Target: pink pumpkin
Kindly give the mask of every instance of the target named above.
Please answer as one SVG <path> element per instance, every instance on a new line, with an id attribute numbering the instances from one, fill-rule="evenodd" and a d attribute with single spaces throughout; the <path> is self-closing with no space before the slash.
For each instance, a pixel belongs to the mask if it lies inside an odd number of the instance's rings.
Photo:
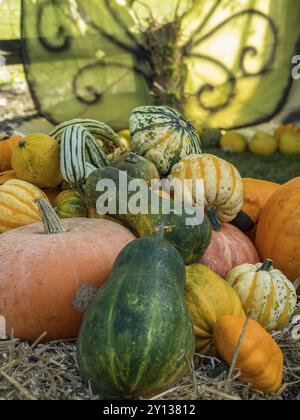
<path id="1" fill-rule="evenodd" d="M 230 271 L 237 266 L 247 263 L 254 264 L 260 262 L 258 254 L 253 244 L 249 238 L 238 229 L 232 225 L 228 224 L 223 224 L 221 229 L 218 231 L 214 230 L 211 243 L 201 262 L 202 263 L 211 269 L 217 274 L 223 278 L 226 278 Z"/>

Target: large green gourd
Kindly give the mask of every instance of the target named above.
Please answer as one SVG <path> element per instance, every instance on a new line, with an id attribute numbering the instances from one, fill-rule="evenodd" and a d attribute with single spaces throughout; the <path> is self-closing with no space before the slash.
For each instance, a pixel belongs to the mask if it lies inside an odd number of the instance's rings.
<path id="1" fill-rule="evenodd" d="M 134 241 L 123 250 L 117 259 L 110 277 L 103 287 L 99 290 L 94 300 L 85 315 L 79 336 L 78 349 L 79 368 L 83 377 L 91 386 L 93 391 L 106 399 L 130 399 L 153 396 L 170 387 L 188 371 L 188 363 L 193 359 L 195 340 L 192 323 L 184 300 L 185 272 L 184 262 L 174 247 L 166 241 L 148 237 Z"/>
<path id="2" fill-rule="evenodd" d="M 211 241 L 212 231 L 210 223 L 206 215 L 200 225 L 187 225 L 187 220 L 191 217 L 181 203 L 182 214 L 177 214 L 173 213 L 169 214 L 163 214 L 162 208 L 164 203 L 168 204 L 164 198 L 156 197 L 160 204 L 160 211 L 156 214 L 151 214 L 150 188 L 141 194 L 146 194 L 145 200 L 148 204 L 148 209 L 147 214 L 134 214 L 128 210 L 125 215 L 119 212 L 120 206 L 125 208 L 136 192 L 128 192 L 127 199 L 120 195 L 120 183 L 119 179 L 120 173 L 118 169 L 110 167 L 105 167 L 94 172 L 89 176 L 85 187 L 85 191 L 89 209 L 96 209 L 98 200 L 102 193 L 97 191 L 98 182 L 105 179 L 113 181 L 116 186 L 116 212 L 107 214 L 129 227 L 138 237 L 151 236 L 155 236 L 164 238 L 173 244 L 181 254 L 186 264 L 192 264 L 200 261 L 208 247 Z M 132 177 L 128 177 L 128 182 L 132 181 Z M 173 205 L 173 200 L 171 200 L 171 208 Z M 111 191 L 114 196 L 115 192 Z M 124 188 L 128 187 L 128 184 Z"/>

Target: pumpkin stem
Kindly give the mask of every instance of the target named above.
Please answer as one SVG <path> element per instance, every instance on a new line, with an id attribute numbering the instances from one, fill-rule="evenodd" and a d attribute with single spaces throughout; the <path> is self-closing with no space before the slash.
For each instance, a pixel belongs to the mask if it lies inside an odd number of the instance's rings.
<path id="1" fill-rule="evenodd" d="M 48 201 L 44 199 L 37 199 L 33 201 L 37 204 L 41 216 L 45 231 L 45 233 L 50 235 L 55 234 L 63 233 L 67 231 L 66 230 L 63 225 L 61 221 Z"/>
<path id="2" fill-rule="evenodd" d="M 257 270 L 258 272 L 263 271 L 271 272 L 269 271 L 272 269 L 273 261 L 269 259 L 266 259 L 263 263 L 261 267 Z"/>
<path id="3" fill-rule="evenodd" d="M 210 221 L 214 231 L 219 231 L 222 229 L 222 225 L 219 220 L 218 218 L 217 211 L 215 206 L 208 206 L 206 210 Z"/>

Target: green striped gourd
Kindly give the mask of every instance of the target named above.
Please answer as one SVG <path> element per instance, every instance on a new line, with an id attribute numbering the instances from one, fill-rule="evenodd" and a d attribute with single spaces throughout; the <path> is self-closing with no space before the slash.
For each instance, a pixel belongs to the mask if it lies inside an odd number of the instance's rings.
<path id="1" fill-rule="evenodd" d="M 296 309 L 297 299 L 296 291 L 292 283 L 278 270 L 272 269 L 272 261 L 267 260 L 262 264 L 253 265 L 249 264 L 245 264 L 237 267 L 231 271 L 227 278 L 228 283 L 234 288 L 240 297 L 245 312 L 250 314 L 251 317 L 262 325 L 267 331 L 280 330 L 286 327 L 289 323 Z"/>
<path id="2" fill-rule="evenodd" d="M 79 218 L 77 217 L 88 218 L 88 211 L 85 202 L 77 192 L 73 190 L 67 190 L 63 191 L 57 196 L 55 201 L 56 211 L 60 219 L 71 218 Z"/>
<path id="3" fill-rule="evenodd" d="M 189 121 L 173 109 L 165 106 L 145 106 L 135 109 L 132 113 L 130 119 L 130 127 L 133 151 L 153 161 L 156 165 L 161 175 L 167 175 L 175 164 L 188 155 L 201 153 L 201 140 L 196 130 Z"/>
<path id="4" fill-rule="evenodd" d="M 66 182 L 74 188 L 80 190 L 85 181 L 90 174 L 97 169 L 108 165 L 108 160 L 102 148 L 96 141 L 92 134 L 85 128 L 78 124 L 68 126 L 63 132 L 61 139 L 61 170 L 63 178 Z"/>
<path id="5" fill-rule="evenodd" d="M 51 138 L 52 137 L 60 143 L 64 132 L 68 128 L 74 125 L 80 125 L 90 132 L 97 140 L 101 142 L 106 154 L 113 153 L 117 148 L 122 147 L 118 136 L 107 124 L 94 120 L 88 119 L 75 119 L 65 122 L 64 122 L 56 127 L 50 134 Z"/>
<path id="6" fill-rule="evenodd" d="M 156 238 L 143 238 L 134 241 L 123 250 L 117 259 L 111 275 L 105 284 L 99 291 L 85 314 L 78 341 L 78 358 L 80 371 L 85 381 L 90 384 L 93 391 L 105 399 L 132 399 L 151 397 L 169 388 L 187 372 L 194 353 L 195 337 L 191 320 L 184 300 L 185 268 L 182 258 L 172 245 Z"/>
<path id="7" fill-rule="evenodd" d="M 191 214 L 185 209 L 182 203 L 177 203 L 181 211 L 177 213 L 169 212 L 170 214 L 163 213 L 163 208 L 175 208 L 175 202 L 172 200 L 166 200 L 150 190 L 145 182 L 145 188 L 140 191 L 140 202 L 147 204 L 146 214 L 135 213 L 130 210 L 129 202 L 131 203 L 136 192 L 128 191 L 129 183 L 134 179 L 128 176 L 127 185 L 120 187 L 120 171 L 116 168 L 106 167 L 92 173 L 88 178 L 85 187 L 86 199 L 90 210 L 98 209 L 97 203 L 102 194 L 97 187 L 100 180 L 111 180 L 116 187 L 116 191 L 113 189 L 105 193 L 106 197 L 109 202 L 116 200 L 116 209 L 107 215 L 121 222 L 134 232 L 139 237 L 154 236 L 165 238 L 175 246 L 183 258 L 186 264 L 191 264 L 200 261 L 208 247 L 211 241 L 212 231 L 211 224 L 205 214 L 201 224 L 187 225 L 187 219 L 191 218 Z M 153 200 L 151 194 L 156 197 L 160 209 L 153 215 L 151 209 L 151 203 Z M 126 188 L 128 192 L 127 197 L 119 192 L 125 190 Z"/>

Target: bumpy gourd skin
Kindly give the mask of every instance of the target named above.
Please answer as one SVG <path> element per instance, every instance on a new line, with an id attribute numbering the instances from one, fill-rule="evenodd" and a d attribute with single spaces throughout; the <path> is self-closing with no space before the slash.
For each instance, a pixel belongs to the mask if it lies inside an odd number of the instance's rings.
<path id="1" fill-rule="evenodd" d="M 172 243 L 181 254 L 186 264 L 191 264 L 199 261 L 203 256 L 211 241 L 212 228 L 206 215 L 201 225 L 187 226 L 186 219 L 192 217 L 183 209 L 182 214 L 174 214 L 164 215 L 161 211 L 157 214 L 151 214 L 151 204 L 149 200 L 149 196 L 150 190 L 148 190 L 144 199 L 148 204 L 148 214 L 140 214 L 136 215 L 129 212 L 122 214 L 119 213 L 120 203 L 123 198 L 118 194 L 119 188 L 119 176 L 120 172 L 117 168 L 106 167 L 93 172 L 88 178 L 85 190 L 88 201 L 88 205 L 90 209 L 95 209 L 97 201 L 101 194 L 97 189 L 98 182 L 103 179 L 113 180 L 117 188 L 117 209 L 116 213 L 108 215 L 123 223 L 133 231 L 138 237 L 151 236 L 163 237 Z M 168 204 L 165 199 L 158 197 L 161 210 L 164 203 Z M 127 204 L 135 192 L 129 192 L 127 199 L 123 204 Z M 133 179 L 128 177 L 128 183 Z"/>
<path id="2" fill-rule="evenodd" d="M 78 357 L 80 370 L 83 378 L 91 384 L 93 391 L 104 398 L 125 399 L 152 396 L 166 389 L 184 375 L 187 370 L 187 360 L 192 360 L 195 340 L 192 323 L 183 298 L 185 275 L 185 267 L 182 259 L 174 247 L 165 241 L 154 238 L 143 238 L 133 242 L 122 251 L 116 262 L 109 280 L 99 291 L 85 315 L 78 342 Z"/>
<path id="3" fill-rule="evenodd" d="M 283 355 L 279 347 L 270 335 L 254 320 L 250 320 L 244 336 L 238 358 L 236 367 L 242 371 L 239 380 L 247 384 L 251 384 L 252 388 L 265 392 L 276 392 L 279 388 L 282 382 L 283 376 Z M 218 353 L 225 360 L 228 365 L 231 365 L 246 319 L 236 316 L 225 316 L 218 319 L 214 332 L 214 337 Z"/>

